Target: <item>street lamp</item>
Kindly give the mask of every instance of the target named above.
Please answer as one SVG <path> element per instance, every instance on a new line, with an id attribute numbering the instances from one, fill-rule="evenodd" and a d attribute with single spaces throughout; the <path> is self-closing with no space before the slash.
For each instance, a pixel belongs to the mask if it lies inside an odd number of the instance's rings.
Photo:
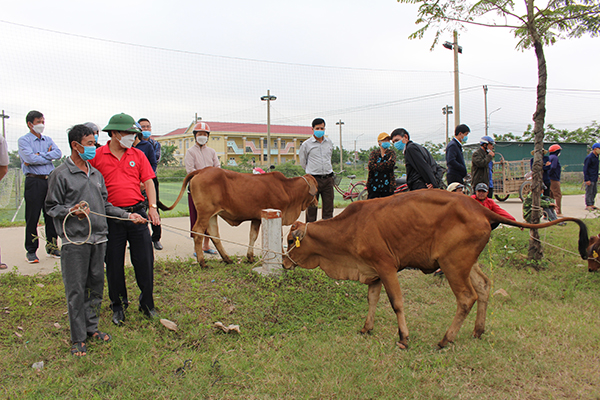
<path id="1" fill-rule="evenodd" d="M 356 145 L 357 147 L 357 142 L 358 138 L 359 138 L 365 134 L 363 133 L 356 137 L 354 141 L 354 168 L 356 169 L 357 150 Z"/>
<path id="2" fill-rule="evenodd" d="M 458 57 L 458 53 L 462 54 L 462 46 L 458 45 L 458 39 L 457 31 L 454 31 L 454 42 L 445 42 L 443 45 L 444 48 L 454 51 L 454 91 L 455 97 L 454 102 L 455 126 L 458 126 L 460 123 L 460 114 L 459 91 L 459 78 Z"/>
<path id="3" fill-rule="evenodd" d="M 342 125 L 344 125 L 344 122 L 340 119 L 337 123 L 336 121 L 336 125 L 339 125 L 340 131 L 340 171 L 342 171 L 343 167 L 343 157 L 342 138 Z"/>
<path id="4" fill-rule="evenodd" d="M 267 161 L 269 168 L 271 165 L 271 148 L 270 127 L 270 102 L 277 100 L 276 96 L 274 96 L 270 95 L 270 90 L 267 90 L 267 95 L 261 97 L 262 102 L 263 101 L 267 101 Z"/>
<path id="5" fill-rule="evenodd" d="M 2 114 L 0 114 L 0 118 L 2 118 L 2 134 L 4 138 L 6 138 L 5 129 L 5 119 L 7 119 L 11 117 L 7 115 L 6 115 L 4 110 L 2 110 Z"/>
<path id="6" fill-rule="evenodd" d="M 453 107 L 448 105 L 446 105 L 446 106 L 442 108 L 442 112 L 446 117 L 446 147 L 448 146 L 449 138 L 449 115 L 452 114 L 453 114 Z"/>
<path id="7" fill-rule="evenodd" d="M 495 112 L 499 111 L 502 108 L 498 108 L 489 113 L 489 114 L 487 118 L 486 125 L 486 135 L 488 135 L 488 126 L 491 125 L 490 122 L 491 115 Z"/>

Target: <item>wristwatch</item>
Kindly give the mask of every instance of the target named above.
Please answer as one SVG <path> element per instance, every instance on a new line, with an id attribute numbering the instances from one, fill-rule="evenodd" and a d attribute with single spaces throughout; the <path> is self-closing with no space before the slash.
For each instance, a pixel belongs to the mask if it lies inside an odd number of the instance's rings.
<path id="1" fill-rule="evenodd" d="M 157 209 L 157 205 L 155 204 L 150 204 L 150 207 L 156 209 Z"/>

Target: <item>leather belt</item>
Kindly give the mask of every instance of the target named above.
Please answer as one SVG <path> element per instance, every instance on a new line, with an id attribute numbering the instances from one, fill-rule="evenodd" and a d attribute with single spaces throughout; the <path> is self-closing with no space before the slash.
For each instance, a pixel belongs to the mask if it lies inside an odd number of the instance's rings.
<path id="1" fill-rule="evenodd" d="M 27 177 L 35 178 L 40 179 L 48 179 L 48 175 L 37 175 L 29 173 L 27 173 L 26 176 Z"/>
<path id="2" fill-rule="evenodd" d="M 128 212 L 132 213 L 145 210 L 146 207 L 144 202 L 140 202 L 132 206 L 126 207 L 118 207 Z"/>
<path id="3" fill-rule="evenodd" d="M 334 175 L 333 171 L 332 173 L 324 175 L 314 175 L 314 174 L 312 175 L 313 177 L 322 179 L 329 178 L 334 176 Z"/>

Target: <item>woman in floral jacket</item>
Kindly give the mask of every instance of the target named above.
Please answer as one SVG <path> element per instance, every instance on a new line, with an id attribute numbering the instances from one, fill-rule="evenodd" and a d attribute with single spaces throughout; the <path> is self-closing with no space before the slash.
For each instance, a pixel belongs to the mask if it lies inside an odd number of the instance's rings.
<path id="1" fill-rule="evenodd" d="M 367 181 L 368 199 L 383 197 L 393 194 L 395 183 L 394 169 L 396 162 L 396 154 L 391 145 L 390 136 L 386 133 L 381 133 L 378 137 L 379 148 L 371 152 L 369 159 L 368 166 L 369 173 Z"/>

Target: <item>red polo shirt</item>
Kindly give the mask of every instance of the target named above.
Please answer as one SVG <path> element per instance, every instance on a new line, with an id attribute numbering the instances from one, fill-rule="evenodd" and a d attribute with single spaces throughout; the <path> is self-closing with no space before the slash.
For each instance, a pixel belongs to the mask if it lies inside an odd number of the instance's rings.
<path id="1" fill-rule="evenodd" d="M 122 207 L 128 207 L 145 200 L 140 190 L 140 183 L 156 177 L 148 160 L 143 152 L 135 148 L 131 148 L 127 149 L 120 160 L 110 151 L 109 145 L 110 141 L 105 145 L 97 149 L 95 157 L 89 161 L 91 165 L 100 171 L 104 178 L 108 194 L 108 201 L 115 206 Z"/>

